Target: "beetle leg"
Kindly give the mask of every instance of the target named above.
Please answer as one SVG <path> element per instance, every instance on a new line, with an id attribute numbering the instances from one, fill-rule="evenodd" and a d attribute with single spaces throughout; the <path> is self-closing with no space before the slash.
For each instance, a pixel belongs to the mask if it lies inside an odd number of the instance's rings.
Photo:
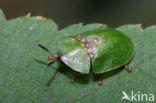
<path id="1" fill-rule="evenodd" d="M 100 86 L 104 85 L 103 84 L 101 77 L 98 81 L 98 85 Z"/>
<path id="2" fill-rule="evenodd" d="M 132 68 L 131 68 L 126 65 L 125 64 L 125 68 L 128 72 L 132 72 Z"/>
<path id="3" fill-rule="evenodd" d="M 73 77 L 70 81 L 72 83 L 76 82 L 75 81 L 76 75 L 75 73 Z"/>

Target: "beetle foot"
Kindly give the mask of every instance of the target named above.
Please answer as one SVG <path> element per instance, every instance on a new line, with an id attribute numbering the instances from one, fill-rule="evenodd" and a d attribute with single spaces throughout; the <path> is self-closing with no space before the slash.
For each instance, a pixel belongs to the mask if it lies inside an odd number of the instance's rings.
<path id="1" fill-rule="evenodd" d="M 73 77 L 70 81 L 72 83 L 76 82 L 75 81 L 76 76 L 75 73 Z"/>
<path id="2" fill-rule="evenodd" d="M 99 79 L 98 81 L 98 85 L 101 86 L 103 85 L 102 79 Z"/>
<path id="3" fill-rule="evenodd" d="M 132 72 L 132 68 L 131 68 L 126 65 L 125 68 L 128 72 Z"/>

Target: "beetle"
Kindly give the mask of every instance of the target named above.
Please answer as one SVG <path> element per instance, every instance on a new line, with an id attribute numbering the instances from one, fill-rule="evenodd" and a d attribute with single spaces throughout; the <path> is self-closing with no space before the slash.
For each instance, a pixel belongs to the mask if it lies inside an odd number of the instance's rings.
<path id="1" fill-rule="evenodd" d="M 120 31 L 113 29 L 106 28 L 104 29 L 99 29 L 83 32 L 83 33 L 72 36 L 66 36 L 60 39 L 58 43 L 58 52 L 57 56 L 54 56 L 47 48 L 37 42 L 37 45 L 49 53 L 50 55 L 47 60 L 51 60 L 53 61 L 48 64 L 48 67 L 56 61 L 58 61 L 62 62 L 75 71 L 84 74 L 89 74 L 91 68 L 92 72 L 96 74 L 100 74 L 106 72 L 116 69 L 122 66 L 125 66 L 125 70 L 126 69 L 130 72 L 133 70 L 127 66 L 127 65 L 133 57 L 134 55 L 134 44 L 131 38 L 126 34 Z M 98 83 L 100 87 L 102 84 L 102 79 L 101 80 L 100 78 Z M 74 76 L 71 81 L 72 82 L 76 81 L 75 80 L 76 76 L 74 74 Z"/>

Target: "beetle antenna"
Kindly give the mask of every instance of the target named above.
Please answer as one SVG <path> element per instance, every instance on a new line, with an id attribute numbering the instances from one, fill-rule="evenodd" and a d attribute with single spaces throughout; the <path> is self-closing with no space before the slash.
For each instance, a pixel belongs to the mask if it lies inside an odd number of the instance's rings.
<path id="1" fill-rule="evenodd" d="M 47 67 L 49 67 L 55 62 L 53 61 L 49 63 L 48 62 Z"/>
<path id="2" fill-rule="evenodd" d="M 35 44 L 47 52 L 52 56 L 54 57 L 52 53 L 44 46 L 38 43 L 35 43 Z"/>

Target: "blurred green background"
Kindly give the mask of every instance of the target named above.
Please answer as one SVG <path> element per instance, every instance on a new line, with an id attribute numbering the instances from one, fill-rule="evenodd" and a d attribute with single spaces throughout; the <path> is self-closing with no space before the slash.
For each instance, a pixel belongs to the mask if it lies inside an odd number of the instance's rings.
<path id="1" fill-rule="evenodd" d="M 7 19 L 15 18 L 16 17 L 26 15 L 30 11 L 33 16 L 37 15 L 41 15 L 46 17 L 52 19 L 58 24 L 59 28 L 62 28 L 68 25 L 76 23 L 83 22 L 84 24 L 91 23 L 101 23 L 108 24 L 109 27 L 116 27 L 125 24 L 136 24 L 140 23 L 145 27 L 156 24 L 156 0 L 0 0 L 0 8 L 2 8 L 6 15 Z"/>

